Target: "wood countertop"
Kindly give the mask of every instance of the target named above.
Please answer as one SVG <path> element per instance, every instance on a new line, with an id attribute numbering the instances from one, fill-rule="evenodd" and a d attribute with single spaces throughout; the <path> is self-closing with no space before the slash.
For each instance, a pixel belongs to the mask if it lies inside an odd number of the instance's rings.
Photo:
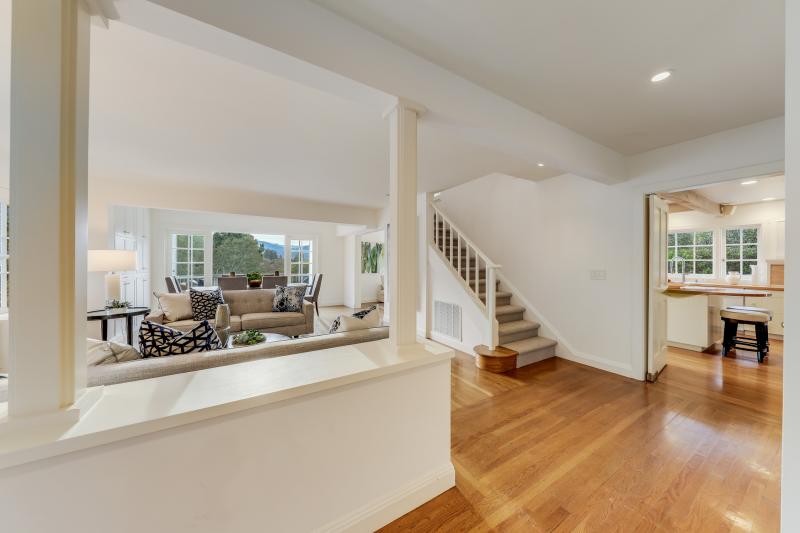
<path id="1" fill-rule="evenodd" d="M 735 285 L 722 282 L 715 282 L 711 281 L 709 282 L 685 283 L 669 283 L 670 287 L 676 286 L 701 287 L 719 287 L 737 289 L 747 289 L 765 291 L 780 292 L 784 291 L 784 285 L 770 285 L 760 284 L 756 285 L 752 284 L 744 284 L 740 283 Z"/>
<path id="2" fill-rule="evenodd" d="M 698 284 L 682 285 L 677 284 L 673 285 L 668 285 L 664 292 L 676 294 L 714 295 L 718 296 L 757 297 L 768 297 L 772 296 L 772 292 L 765 290 L 752 289 L 739 286 L 734 287 L 732 286 L 703 286 Z"/>

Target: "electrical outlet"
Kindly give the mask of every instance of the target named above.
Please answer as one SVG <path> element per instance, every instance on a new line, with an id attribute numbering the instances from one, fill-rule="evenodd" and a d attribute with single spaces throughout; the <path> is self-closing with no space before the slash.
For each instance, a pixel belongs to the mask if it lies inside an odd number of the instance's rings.
<path id="1" fill-rule="evenodd" d="M 590 279 L 595 281 L 600 280 L 606 280 L 607 278 L 607 274 L 606 270 L 590 270 Z"/>

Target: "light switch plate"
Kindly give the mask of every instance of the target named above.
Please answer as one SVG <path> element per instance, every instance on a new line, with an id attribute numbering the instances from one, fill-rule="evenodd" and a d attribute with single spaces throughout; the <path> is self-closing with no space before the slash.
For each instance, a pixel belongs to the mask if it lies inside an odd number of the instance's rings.
<path id="1" fill-rule="evenodd" d="M 607 278 L 607 271 L 605 270 L 590 270 L 590 279 L 593 280 L 606 280 Z"/>

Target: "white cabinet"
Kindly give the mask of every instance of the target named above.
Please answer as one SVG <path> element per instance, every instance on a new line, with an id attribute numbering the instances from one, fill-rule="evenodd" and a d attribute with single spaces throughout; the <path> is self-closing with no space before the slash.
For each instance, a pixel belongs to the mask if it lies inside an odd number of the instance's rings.
<path id="1" fill-rule="evenodd" d="M 151 306 L 150 289 L 150 222 L 149 209 L 124 206 L 113 206 L 111 210 L 112 220 L 108 227 L 113 228 L 113 248 L 121 250 L 131 250 L 136 252 L 137 260 L 137 270 L 121 273 L 120 289 L 121 299 L 129 302 L 135 307 L 147 307 Z M 125 335 L 124 321 L 110 321 L 109 326 L 109 338 L 121 337 Z M 142 318 L 138 317 L 134 320 L 134 331 L 137 331 Z"/>

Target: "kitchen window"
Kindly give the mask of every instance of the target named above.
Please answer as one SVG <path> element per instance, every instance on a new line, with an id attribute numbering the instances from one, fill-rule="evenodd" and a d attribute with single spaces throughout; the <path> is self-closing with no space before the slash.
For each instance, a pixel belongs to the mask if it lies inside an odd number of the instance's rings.
<path id="1" fill-rule="evenodd" d="M 758 255 L 759 234 L 758 227 L 739 227 L 724 230 L 725 238 L 725 274 L 737 272 L 744 276 L 752 276 L 752 268 L 758 264 L 759 254 Z"/>
<path id="2" fill-rule="evenodd" d="M 668 272 L 672 274 L 680 274 L 684 272 L 688 275 L 710 278 L 714 276 L 714 231 L 677 231 L 668 233 Z"/>

